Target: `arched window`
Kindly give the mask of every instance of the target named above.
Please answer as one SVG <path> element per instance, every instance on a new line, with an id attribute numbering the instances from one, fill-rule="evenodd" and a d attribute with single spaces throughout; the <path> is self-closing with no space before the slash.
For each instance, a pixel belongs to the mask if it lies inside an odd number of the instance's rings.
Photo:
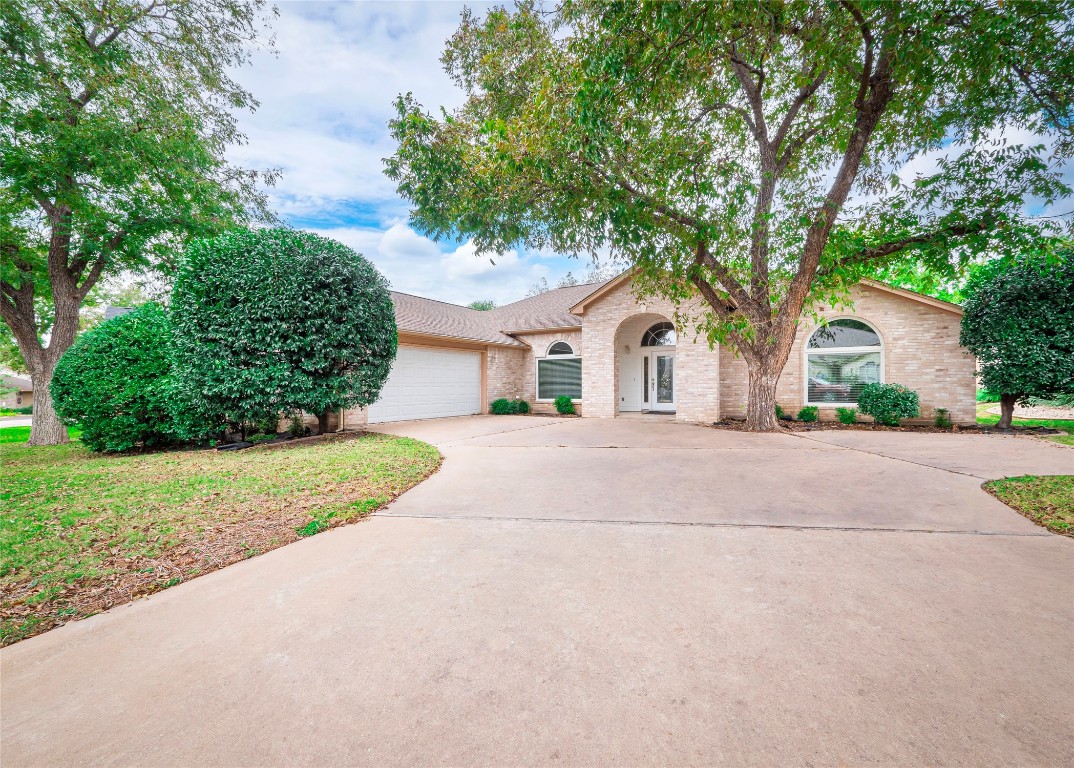
<path id="1" fill-rule="evenodd" d="M 673 324 L 669 322 L 660 322 L 650 327 L 643 336 L 641 347 L 668 346 L 675 346 L 677 341 L 675 328 Z"/>
<path id="2" fill-rule="evenodd" d="M 564 341 L 556 341 L 549 346 L 545 357 L 536 359 L 537 401 L 552 401 L 559 396 L 567 396 L 574 400 L 580 400 L 582 396 L 582 388 L 581 373 L 582 359 L 576 355 L 571 345 Z"/>
<path id="3" fill-rule="evenodd" d="M 856 319 L 842 318 L 830 321 L 813 332 L 806 345 L 806 402 L 812 405 L 854 405 L 862 388 L 865 384 L 883 381 L 883 350 L 880 336 L 869 324 Z"/>

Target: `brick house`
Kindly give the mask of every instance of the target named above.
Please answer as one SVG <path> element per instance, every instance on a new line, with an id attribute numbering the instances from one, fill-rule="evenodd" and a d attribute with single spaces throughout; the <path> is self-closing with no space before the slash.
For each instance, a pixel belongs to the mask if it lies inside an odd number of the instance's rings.
<path id="1" fill-rule="evenodd" d="M 632 292 L 629 272 L 607 282 L 560 288 L 486 312 L 393 292 L 399 335 L 399 354 L 377 404 L 342 414 L 344 430 L 367 423 L 483 413 L 496 398 L 526 399 L 536 412 L 554 412 L 552 401 L 558 395 L 570 395 L 582 416 L 610 418 L 627 413 L 668 413 L 685 422 L 705 422 L 746 416 L 747 372 L 745 362 L 726 347 L 713 348 L 673 325 L 674 307 L 664 300 L 637 301 Z M 816 313 L 825 323 L 804 319 L 777 388 L 777 402 L 791 414 L 804 405 L 819 405 L 821 419 L 835 419 L 835 407 L 853 405 L 862 384 L 875 381 L 900 383 L 919 391 L 922 419 L 932 419 L 936 408 L 947 408 L 954 422 L 975 422 L 975 360 L 959 343 L 960 306 L 867 280 L 853 291 L 853 310 L 822 308 Z"/>

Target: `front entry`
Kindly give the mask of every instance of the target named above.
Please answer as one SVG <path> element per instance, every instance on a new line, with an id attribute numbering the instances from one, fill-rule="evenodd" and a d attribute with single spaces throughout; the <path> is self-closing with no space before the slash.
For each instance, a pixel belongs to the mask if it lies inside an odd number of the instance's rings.
<path id="1" fill-rule="evenodd" d="M 663 412 L 675 412 L 675 374 L 674 370 L 675 358 L 673 350 L 662 349 L 658 351 L 650 351 L 642 358 L 643 374 L 643 410 Z"/>
<path id="2" fill-rule="evenodd" d="M 675 412 L 675 353 L 676 335 L 674 326 L 668 321 L 652 325 L 645 333 L 642 340 L 642 410 L 656 412 Z"/>

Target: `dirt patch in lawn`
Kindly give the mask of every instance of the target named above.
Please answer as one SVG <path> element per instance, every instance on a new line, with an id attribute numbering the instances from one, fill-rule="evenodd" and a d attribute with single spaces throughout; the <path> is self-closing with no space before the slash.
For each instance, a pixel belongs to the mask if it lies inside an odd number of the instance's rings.
<path id="1" fill-rule="evenodd" d="M 982 485 L 985 490 L 1033 522 L 1053 532 L 1074 538 L 1074 475 L 1056 475 L 1052 476 L 1026 476 L 990 481 Z"/>
<path id="2" fill-rule="evenodd" d="M 185 451 L 119 456 L 94 455 L 78 443 L 40 448 L 7 444 L 3 448 L 2 482 L 3 526 L 0 536 L 0 631 L 4 645 L 90 615 L 325 530 L 362 519 L 436 471 L 442 458 L 433 446 L 412 439 L 372 433 L 353 433 L 235 452 Z"/>

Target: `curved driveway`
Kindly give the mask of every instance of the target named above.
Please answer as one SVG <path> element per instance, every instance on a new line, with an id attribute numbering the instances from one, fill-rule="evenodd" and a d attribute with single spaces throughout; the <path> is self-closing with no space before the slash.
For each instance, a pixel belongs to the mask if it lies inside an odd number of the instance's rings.
<path id="1" fill-rule="evenodd" d="M 4 767 L 35 764 L 196 765 L 642 765 L 1065 765 L 1074 760 L 1070 718 L 1074 701 L 1074 542 L 1035 527 L 979 489 L 986 478 L 1029 473 L 1074 473 L 1074 450 L 1023 438 L 819 431 L 804 436 L 742 434 L 643 419 L 567 420 L 530 417 L 477 417 L 397 424 L 383 429 L 435 442 L 447 458 L 440 472 L 364 524 L 337 529 L 189 582 L 142 601 L 17 644 L 2 653 L 2 746 Z"/>

